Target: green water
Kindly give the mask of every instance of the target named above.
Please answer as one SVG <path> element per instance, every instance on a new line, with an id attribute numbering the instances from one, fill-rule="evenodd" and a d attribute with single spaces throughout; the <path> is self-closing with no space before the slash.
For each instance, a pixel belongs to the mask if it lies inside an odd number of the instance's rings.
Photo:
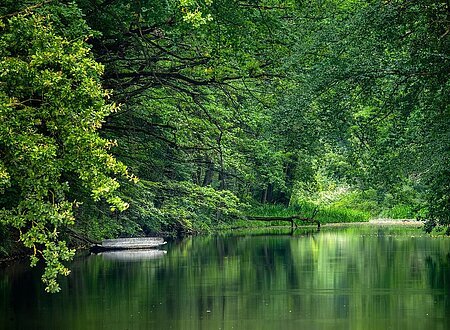
<path id="1" fill-rule="evenodd" d="M 428 237 L 419 231 L 410 230 L 406 233 L 379 228 L 343 228 L 324 230 L 319 233 L 302 233 L 292 236 L 281 233 L 262 233 L 190 238 L 166 245 L 167 253 L 158 255 L 95 255 L 79 257 L 71 264 L 72 274 L 62 284 L 62 292 L 54 295 L 46 294 L 39 280 L 39 269 L 29 270 L 23 262 L 0 270 L 0 329 L 430 329 L 448 329 L 450 325 L 450 239 Z"/>

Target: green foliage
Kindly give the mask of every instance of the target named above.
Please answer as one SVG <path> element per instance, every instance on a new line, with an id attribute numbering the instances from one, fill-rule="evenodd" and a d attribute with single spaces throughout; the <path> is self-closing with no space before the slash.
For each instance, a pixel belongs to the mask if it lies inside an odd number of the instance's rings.
<path id="1" fill-rule="evenodd" d="M 241 215 L 242 204 L 236 196 L 227 190 L 216 190 L 210 187 L 201 187 L 190 182 L 168 182 L 164 183 L 141 180 L 138 185 L 126 186 L 129 189 L 138 191 L 132 192 L 128 191 L 128 195 L 133 196 L 133 206 L 119 218 L 138 224 L 145 234 L 164 232 L 171 235 L 176 234 L 205 232 L 209 231 L 222 222 L 230 221 Z"/>
<path id="2" fill-rule="evenodd" d="M 199 1 L 191 0 L 179 0 L 179 5 L 183 14 L 183 20 L 189 23 L 198 28 L 202 25 L 207 24 L 207 22 L 212 20 L 214 18 L 209 14 L 203 15 L 203 12 L 199 10 L 200 6 Z M 204 5 L 211 5 L 213 1 L 211 0 L 206 0 Z"/>
<path id="3" fill-rule="evenodd" d="M 352 209 L 330 205 L 323 205 L 321 206 L 310 202 L 302 201 L 293 202 L 291 206 L 287 207 L 283 205 L 271 204 L 262 205 L 250 208 L 246 214 L 250 216 L 280 217 L 301 216 L 307 218 L 314 216 L 314 219 L 323 224 L 328 223 L 347 223 L 368 221 L 370 217 L 370 213 Z M 268 225 L 286 225 L 286 222 L 272 222 Z"/>
<path id="4" fill-rule="evenodd" d="M 321 223 L 343 223 L 360 222 L 364 222 L 369 220 L 371 216 L 370 213 L 358 210 L 346 208 L 332 206 L 328 206 L 319 211 L 317 218 Z"/>
<path id="5" fill-rule="evenodd" d="M 416 217 L 416 213 L 410 205 L 398 204 L 396 205 L 395 205 L 391 208 L 381 213 L 382 218 L 383 217 L 395 219 L 409 219 L 414 218 Z"/>
<path id="6" fill-rule="evenodd" d="M 377 217 L 383 207 L 378 203 L 377 199 L 376 191 L 374 190 L 363 191 L 355 190 L 350 190 L 345 194 L 331 204 L 334 207 L 341 208 L 345 208 L 357 210 L 369 213 L 373 217 Z"/>
<path id="7" fill-rule="evenodd" d="M 0 209 L 0 221 L 19 230 L 21 243 L 32 249 L 31 264 L 35 265 L 40 258 L 47 264 L 42 278 L 49 293 L 58 291 L 57 276 L 70 273 L 62 263 L 71 259 L 74 253 L 59 236 L 64 227 L 74 225 L 73 207 L 78 205 L 75 200 L 68 200 L 66 196 L 74 186 L 81 186 L 90 191 L 93 200 L 106 199 L 113 209 L 125 210 L 128 205 L 114 194 L 119 185 L 111 175 L 127 176 L 126 167 L 107 153 L 112 143 L 98 136 L 97 132 L 106 116 L 115 110 L 115 105 L 105 103 L 108 93 L 101 88 L 100 79 L 103 67 L 92 59 L 89 48 L 85 42 L 88 35 L 79 33 L 88 30 L 76 6 L 53 6 L 37 8 L 39 13 L 28 12 L 16 14 L 2 21 L 0 40 L 0 148 L 1 157 L 0 170 L 1 185 Z M 58 28 L 68 16 L 73 24 L 64 25 L 64 29 Z"/>
<path id="8" fill-rule="evenodd" d="M 330 178 L 323 172 L 328 168 L 328 164 L 323 168 L 319 168 L 311 181 L 297 181 L 291 200 L 291 204 L 302 203 L 306 202 L 321 206 L 333 212 L 338 212 L 343 211 L 342 219 L 348 217 L 344 214 L 355 212 L 355 217 L 362 219 L 381 217 L 396 219 L 406 219 L 414 218 L 419 215 L 419 211 L 423 206 L 423 201 L 419 198 L 417 193 L 408 185 L 403 186 L 402 189 L 392 190 L 394 192 L 381 194 L 376 189 L 369 189 L 363 190 L 350 186 L 344 182 L 340 182 Z"/>
<path id="9" fill-rule="evenodd" d="M 302 211 L 299 206 L 287 207 L 277 204 L 258 204 L 251 207 L 247 210 L 246 215 L 251 216 L 257 216 L 276 217 L 278 216 L 283 217 L 287 217 L 297 215 Z"/>
<path id="10" fill-rule="evenodd" d="M 288 201 L 293 182 L 290 169 L 286 174 L 286 167 L 295 167 L 296 152 L 285 150 L 284 144 L 273 131 L 278 126 L 272 108 L 278 99 L 272 92 L 280 84 L 278 64 L 285 49 L 285 31 L 284 10 L 261 11 L 257 6 L 246 6 L 238 1 L 144 1 L 131 4 L 127 1 L 116 1 L 100 9 L 91 6 L 91 2 L 79 0 L 80 5 L 90 26 L 102 33 L 93 42 L 93 51 L 99 60 L 105 63 L 104 83 L 114 89 L 113 99 L 123 104 L 120 111 L 109 118 L 102 131 L 105 137 L 119 141 L 111 151 L 146 183 L 133 188 L 127 187 L 123 190 L 123 196 L 131 205 L 129 212 L 119 217 L 139 224 L 145 234 L 165 230 L 196 231 L 197 224 L 204 228 L 232 218 L 227 213 L 236 213 L 233 199 L 223 195 L 236 196 L 243 200 L 259 199 Z M 187 184 L 194 197 L 199 190 L 218 198 L 217 202 L 209 201 L 201 205 L 189 195 L 185 190 Z M 200 18 L 213 17 L 199 22 L 186 22 L 188 12 L 200 14 Z M 162 191 L 159 185 L 172 187 L 169 192 Z M 291 4 L 282 2 L 289 9 Z"/>
<path id="11" fill-rule="evenodd" d="M 309 217 L 318 206 L 320 222 L 364 221 L 370 216 L 411 217 L 417 214 L 428 217 L 431 226 L 450 224 L 449 111 L 448 2 L 427 0 L 409 1 L 327 1 L 312 2 L 272 1 L 244 2 L 236 0 L 101 1 L 79 0 L 68 5 L 55 1 L 7 1 L 0 8 L 0 221 L 19 230 L 22 243 L 33 250 L 32 265 L 41 257 L 48 265 L 43 278 L 49 291 L 57 291 L 56 275 L 69 273 L 63 264 L 74 252 L 65 245 L 61 233 L 70 225 L 95 238 L 144 235 L 163 232 L 182 233 L 204 232 L 220 226 L 233 225 L 245 209 L 243 202 L 265 204 L 248 212 L 275 215 L 298 213 Z M 128 173 L 125 164 L 142 179 L 140 184 Z M 265 203 L 278 203 L 292 206 L 269 206 Z"/>
<path id="12" fill-rule="evenodd" d="M 448 1 L 421 0 L 412 2 L 399 1 L 345 2 L 326 1 L 306 5 L 310 10 L 312 19 L 304 19 L 297 22 L 298 42 L 290 62 L 295 69 L 298 86 L 289 103 L 300 103 L 302 108 L 317 116 L 322 140 L 333 147 L 333 156 L 328 167 L 333 172 L 333 176 L 358 189 L 365 191 L 372 189 L 376 190 L 376 202 L 395 216 L 412 215 L 426 203 L 429 219 L 445 224 L 449 222 L 448 181 L 448 153 L 449 75 L 449 64 Z M 405 186 L 414 192 L 405 199 Z"/>

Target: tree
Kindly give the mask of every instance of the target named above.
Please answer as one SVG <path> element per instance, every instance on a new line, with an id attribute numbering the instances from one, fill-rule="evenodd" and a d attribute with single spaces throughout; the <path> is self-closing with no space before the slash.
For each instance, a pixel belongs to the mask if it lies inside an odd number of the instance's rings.
<path id="1" fill-rule="evenodd" d="M 433 223 L 449 224 L 448 173 L 448 131 L 449 98 L 448 93 L 450 65 L 448 54 L 449 50 L 449 1 L 420 0 L 412 2 L 400 0 L 396 1 L 327 1 L 312 6 L 309 17 L 299 17 L 297 21 L 298 46 L 291 60 L 301 87 L 296 98 L 307 100 L 306 107 L 317 112 L 323 137 L 347 158 L 349 165 L 342 174 L 362 189 L 374 186 L 382 199 L 389 192 L 398 196 L 406 185 L 412 188 L 426 200 L 427 216 Z"/>
<path id="2" fill-rule="evenodd" d="M 61 236 L 64 228 L 74 224 L 73 210 L 79 205 L 79 201 L 66 197 L 75 186 L 86 189 L 94 200 L 106 199 L 113 209 L 124 210 L 128 205 L 114 194 L 119 185 L 114 175 L 132 178 L 122 163 L 116 161 L 107 151 L 114 143 L 100 137 L 97 132 L 106 116 L 116 110 L 116 105 L 105 102 L 109 94 L 101 87 L 100 78 L 104 67 L 93 60 L 86 42 L 92 32 L 83 21 L 81 13 L 75 5 L 51 4 L 39 4 L 16 12 L 8 11 L 1 19 L 0 56 L 0 221 L 11 226 L 19 231 L 21 243 L 32 249 L 31 264 L 35 265 L 41 257 L 45 261 L 46 267 L 42 278 L 48 292 L 54 292 L 60 290 L 56 279 L 58 275 L 67 275 L 70 271 L 61 263 L 72 258 L 74 251 L 68 248 L 65 241 Z"/>
<path id="3" fill-rule="evenodd" d="M 239 1 L 196 1 L 203 16 L 211 18 L 201 24 L 196 24 L 186 19 L 184 5 L 194 1 L 142 1 L 131 4 L 127 1 L 107 1 L 101 6 L 98 1 L 79 0 L 90 26 L 102 33 L 91 41 L 98 61 L 105 63 L 104 84 L 114 90 L 113 99 L 123 104 L 120 111 L 109 117 L 102 130 L 103 135 L 120 142 L 113 150 L 117 157 L 128 164 L 145 183 L 138 189 L 127 189 L 128 199 L 139 206 L 121 217 L 128 217 L 138 209 L 157 209 L 167 211 L 166 205 L 178 205 L 182 208 L 183 203 L 172 203 L 171 199 L 181 194 L 189 207 L 196 203 L 184 191 L 188 188 L 197 197 L 196 190 L 203 188 L 205 193 L 228 190 L 241 198 L 260 195 L 271 186 L 283 190 L 285 151 L 280 149 L 276 134 L 271 132 L 273 107 L 275 103 L 274 88 L 282 77 L 278 70 L 288 46 L 284 43 L 287 20 L 283 18 L 292 6 L 287 0 L 274 7 Z M 171 230 L 171 221 L 167 219 L 161 222 L 156 210 L 153 217 L 145 217 L 151 227 L 161 229 L 162 222 L 166 230 Z M 167 184 L 172 187 L 172 195 L 160 188 Z M 213 223 L 221 218 L 215 216 L 206 222 Z M 200 209 L 186 213 L 204 214 Z M 146 194 L 153 197 L 142 199 L 137 197 Z M 135 214 L 134 221 L 145 218 Z"/>

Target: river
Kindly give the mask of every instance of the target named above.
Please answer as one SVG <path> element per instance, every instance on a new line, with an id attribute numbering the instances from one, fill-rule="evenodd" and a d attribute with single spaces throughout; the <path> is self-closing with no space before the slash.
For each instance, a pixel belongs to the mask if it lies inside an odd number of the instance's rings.
<path id="1" fill-rule="evenodd" d="M 323 228 L 321 232 L 302 230 L 290 235 L 283 230 L 268 232 L 244 232 L 203 237 L 193 237 L 167 244 L 162 252 L 88 255 L 77 256 L 70 266 L 72 274 L 61 282 L 62 291 L 57 294 L 45 294 L 40 278 L 42 268 L 29 269 L 27 262 L 18 262 L 0 269 L 0 329 L 250 329 L 448 329 L 450 322 L 450 239 L 429 237 L 416 228 L 358 227 Z"/>

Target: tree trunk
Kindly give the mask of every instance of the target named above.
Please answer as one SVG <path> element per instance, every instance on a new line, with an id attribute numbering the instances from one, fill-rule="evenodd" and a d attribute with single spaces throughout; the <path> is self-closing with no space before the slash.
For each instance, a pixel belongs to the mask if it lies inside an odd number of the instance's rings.
<path id="1" fill-rule="evenodd" d="M 212 182 L 212 180 L 214 172 L 214 164 L 212 161 L 208 163 L 208 166 L 206 170 L 202 185 L 203 187 L 206 186 L 210 185 Z"/>
<path id="2" fill-rule="evenodd" d="M 267 192 L 266 200 L 268 203 L 272 203 L 274 201 L 273 198 L 274 185 L 273 183 L 269 183 L 266 190 Z"/>
<path id="3" fill-rule="evenodd" d="M 219 190 L 223 190 L 227 189 L 226 180 L 226 174 L 222 171 L 219 172 L 219 177 L 220 183 Z"/>
<path id="4" fill-rule="evenodd" d="M 263 190 L 261 196 L 261 203 L 264 204 L 266 203 L 267 199 L 267 186 L 266 189 Z"/>

